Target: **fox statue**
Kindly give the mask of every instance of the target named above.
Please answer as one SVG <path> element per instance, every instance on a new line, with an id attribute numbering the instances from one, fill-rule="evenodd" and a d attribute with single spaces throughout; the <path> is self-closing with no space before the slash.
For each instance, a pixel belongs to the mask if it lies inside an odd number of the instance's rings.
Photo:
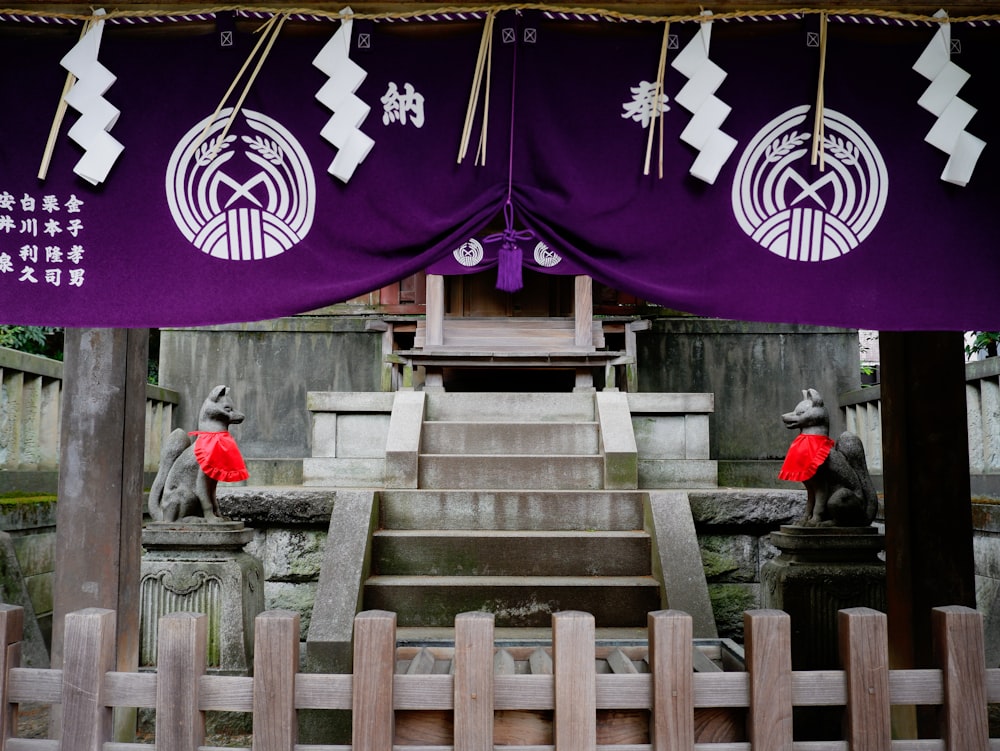
<path id="1" fill-rule="evenodd" d="M 220 385 L 213 389 L 200 408 L 197 431 L 189 433 L 179 428 L 171 432 L 162 449 L 159 468 L 150 491 L 148 507 L 151 518 L 158 522 L 176 522 L 182 520 L 194 520 L 213 521 L 221 517 L 216 497 L 217 482 L 234 482 L 246 479 L 248 475 L 244 461 L 228 429 L 230 425 L 242 423 L 246 416 L 235 409 L 228 386 Z"/>
<path id="2" fill-rule="evenodd" d="M 807 503 L 805 515 L 798 523 L 804 526 L 870 526 L 877 511 L 877 494 L 869 473 L 863 445 L 857 435 L 846 431 L 835 441 L 829 437 L 829 414 L 822 397 L 815 389 L 802 390 L 803 398 L 792 412 L 781 415 L 787 429 L 799 429 L 800 433 L 792 443 L 779 474 L 779 479 L 803 482 L 807 491 Z"/>

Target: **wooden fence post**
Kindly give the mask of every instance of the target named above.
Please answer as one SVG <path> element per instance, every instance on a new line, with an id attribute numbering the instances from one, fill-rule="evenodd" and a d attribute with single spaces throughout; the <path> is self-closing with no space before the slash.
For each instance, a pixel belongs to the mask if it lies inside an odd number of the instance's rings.
<path id="1" fill-rule="evenodd" d="M 7 690 L 7 675 L 11 668 L 20 666 L 21 656 L 21 642 L 23 635 L 23 609 L 18 605 L 0 604 L 0 662 L 0 745 L 4 745 L 6 740 L 14 735 L 17 720 L 16 705 L 9 704 Z"/>
<path id="2" fill-rule="evenodd" d="M 297 718 L 294 702 L 295 677 L 299 664 L 300 619 L 297 612 L 276 610 L 263 612 L 256 617 L 254 625 L 253 736 L 252 744 L 254 751 L 292 751 L 297 740 Z"/>
<path id="3" fill-rule="evenodd" d="M 891 747 L 891 720 L 889 686 L 887 616 L 883 613 L 869 608 L 860 607 L 841 610 L 838 614 L 840 659 L 846 674 L 848 700 L 846 711 L 847 735 L 848 747 L 854 751 L 888 751 Z"/>
<path id="4" fill-rule="evenodd" d="M 62 717 L 62 748 L 78 751 L 102 751 L 104 743 L 112 740 L 112 708 L 104 705 L 102 688 L 104 675 L 116 669 L 116 614 L 113 610 L 98 608 L 87 608 L 66 615 L 64 621 L 64 636 L 62 668 L 63 676 L 61 697 Z"/>
<path id="5" fill-rule="evenodd" d="M 207 635 L 207 615 L 200 613 L 178 613 L 163 616 L 159 619 L 157 635 L 157 684 L 155 730 L 156 747 L 178 751 L 196 751 L 205 741 L 205 714 L 199 708 L 199 679 L 206 671 Z"/>
<path id="6" fill-rule="evenodd" d="M 394 735 L 393 677 L 395 665 L 396 613 L 378 610 L 362 612 L 355 617 L 354 669 L 352 707 L 352 751 L 392 751 Z"/>
<path id="7" fill-rule="evenodd" d="M 663 751 L 694 748 L 693 621 L 689 614 L 674 610 L 650 612 L 647 617 L 649 646 L 649 664 L 653 677 L 653 692 L 651 726 L 651 751 Z"/>
<path id="8" fill-rule="evenodd" d="M 982 614 L 963 605 L 933 608 L 931 622 L 936 662 L 943 671 L 944 702 L 942 709 L 942 732 L 946 748 L 952 751 L 963 749 L 985 749 L 990 745 L 987 712 L 985 658 Z"/>
<path id="9" fill-rule="evenodd" d="M 747 669 L 750 675 L 749 735 L 752 748 L 770 751 L 793 751 L 793 724 L 792 719 L 790 617 L 781 610 L 751 610 L 744 613 L 744 638 Z"/>
<path id="10" fill-rule="evenodd" d="M 494 751 L 494 687 L 493 664 L 494 614 L 485 612 L 471 612 L 457 615 L 455 621 L 454 669 L 454 751 Z"/>
<path id="11" fill-rule="evenodd" d="M 553 614 L 553 653 L 555 696 L 553 730 L 556 751 L 594 751 L 596 747 L 596 679 L 595 656 L 595 622 L 592 614 L 576 611 L 566 611 Z"/>

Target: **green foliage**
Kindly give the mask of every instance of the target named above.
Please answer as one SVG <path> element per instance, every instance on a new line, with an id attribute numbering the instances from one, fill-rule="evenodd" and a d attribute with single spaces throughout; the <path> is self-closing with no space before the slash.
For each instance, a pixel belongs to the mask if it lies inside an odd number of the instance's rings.
<path id="1" fill-rule="evenodd" d="M 973 343 L 965 345 L 966 355 L 972 355 L 981 352 L 985 352 L 987 356 L 998 356 L 998 343 L 1000 343 L 1000 332 L 976 331 Z"/>
<path id="2" fill-rule="evenodd" d="M 62 360 L 62 330 L 54 327 L 16 326 L 1 325 L 0 330 L 0 346 L 31 354 L 43 356 L 58 360 Z"/>

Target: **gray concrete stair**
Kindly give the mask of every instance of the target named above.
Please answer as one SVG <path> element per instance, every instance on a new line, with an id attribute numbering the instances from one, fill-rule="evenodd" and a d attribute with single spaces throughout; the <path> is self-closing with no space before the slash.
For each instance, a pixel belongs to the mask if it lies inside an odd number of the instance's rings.
<path id="1" fill-rule="evenodd" d="M 423 452 L 427 454 L 453 454 L 560 455 L 584 454 L 595 455 L 599 452 L 599 436 L 598 423 L 593 421 L 566 422 L 562 421 L 489 423 L 480 421 L 426 421 L 421 436 Z"/>
<path id="2" fill-rule="evenodd" d="M 620 576 L 649 575 L 651 547 L 649 535 L 640 531 L 549 531 L 382 530 L 375 533 L 373 541 L 373 567 L 382 573 L 397 575 L 467 576 Z M 613 549 L 614 555 L 606 554 Z"/>
<path id="3" fill-rule="evenodd" d="M 383 529 L 409 530 L 434 529 L 478 530 L 483 529 L 512 530 L 639 530 L 643 528 L 643 491 L 603 491 L 490 489 L 442 490 L 417 490 L 386 490 L 381 492 L 380 524 Z"/>
<path id="4" fill-rule="evenodd" d="M 521 488 L 594 490 L 602 488 L 604 483 L 604 458 L 598 455 L 543 455 L 539 456 L 484 454 L 421 454 L 419 460 L 418 487 L 436 489 L 475 489 L 480 488 L 513 489 Z"/>
<path id="5" fill-rule="evenodd" d="M 455 616 L 462 612 L 485 611 L 494 613 L 497 627 L 543 627 L 550 624 L 552 613 L 568 609 L 582 610 L 594 615 L 596 625 L 602 627 L 632 627 L 645 622 L 646 613 L 660 608 L 660 584 L 653 576 L 590 577 L 586 576 L 396 576 L 376 575 L 367 579 L 364 595 L 365 609 L 382 609 L 396 612 L 398 626 L 447 626 L 454 623 Z"/>

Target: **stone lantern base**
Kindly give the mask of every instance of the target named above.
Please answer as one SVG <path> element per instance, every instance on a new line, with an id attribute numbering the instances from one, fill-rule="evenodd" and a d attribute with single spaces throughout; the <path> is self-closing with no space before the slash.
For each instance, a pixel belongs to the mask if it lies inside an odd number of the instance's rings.
<path id="1" fill-rule="evenodd" d="M 208 642 L 207 667 L 211 673 L 245 675 L 252 672 L 254 619 L 264 608 L 262 564 L 258 559 L 244 552 L 243 547 L 252 539 L 253 531 L 239 522 L 219 521 L 208 523 L 150 523 L 143 530 L 142 541 L 144 552 L 141 565 L 140 601 L 140 667 L 154 667 L 156 662 L 158 620 L 161 616 L 176 612 L 199 612 L 208 615 Z"/>
<path id="2" fill-rule="evenodd" d="M 887 608 L 885 565 L 878 555 L 885 547 L 884 536 L 874 527 L 807 527 L 787 525 L 770 535 L 771 542 L 781 551 L 779 556 L 761 567 L 762 607 L 783 610 L 789 614 L 791 622 L 791 657 L 793 670 L 839 669 L 838 610 L 865 606 L 884 612 Z M 823 708 L 799 708 L 794 715 L 796 740 L 815 740 L 840 738 L 840 711 Z"/>

